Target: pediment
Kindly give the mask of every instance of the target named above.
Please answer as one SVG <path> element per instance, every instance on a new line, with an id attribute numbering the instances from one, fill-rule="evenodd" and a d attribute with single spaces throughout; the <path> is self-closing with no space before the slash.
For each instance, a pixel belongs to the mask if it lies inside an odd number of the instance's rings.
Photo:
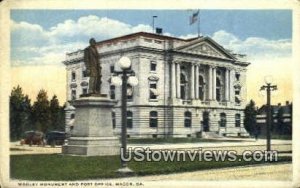
<path id="1" fill-rule="evenodd" d="M 178 51 L 193 54 L 203 55 L 213 57 L 215 57 L 227 59 L 235 59 L 235 57 L 218 44 L 214 41 L 211 39 L 207 37 L 203 38 L 196 39 L 196 40 L 184 45 L 177 48 L 176 51 Z"/>

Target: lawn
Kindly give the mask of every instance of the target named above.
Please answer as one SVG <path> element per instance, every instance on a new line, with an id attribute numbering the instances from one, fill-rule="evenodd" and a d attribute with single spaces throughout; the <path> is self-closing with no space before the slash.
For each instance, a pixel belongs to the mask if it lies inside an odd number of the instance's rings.
<path id="1" fill-rule="evenodd" d="M 101 156 L 91 157 L 69 156 L 58 154 L 44 154 L 42 155 L 11 155 L 10 159 L 11 177 L 12 179 L 33 180 L 84 180 L 91 179 L 114 178 L 118 177 L 116 172 L 120 165 L 119 156 Z M 167 162 L 163 161 L 153 162 L 142 162 L 130 161 L 129 166 L 137 176 L 155 174 L 165 174 L 179 172 L 190 171 L 237 166 L 265 163 L 264 161 L 257 162 L 255 161 L 240 161 L 238 160 L 234 162 L 227 161 L 223 162 L 219 161 L 212 161 L 208 162 L 202 161 L 188 161 L 182 162 Z M 287 156 L 278 157 L 278 162 L 289 161 L 293 159 Z"/>

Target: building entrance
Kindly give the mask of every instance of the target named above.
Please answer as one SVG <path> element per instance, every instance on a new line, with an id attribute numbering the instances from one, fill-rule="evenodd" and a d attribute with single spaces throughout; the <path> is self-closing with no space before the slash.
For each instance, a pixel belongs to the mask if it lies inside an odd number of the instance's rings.
<path id="1" fill-rule="evenodd" d="M 203 112 L 203 119 L 202 123 L 203 129 L 204 132 L 208 132 L 209 130 L 209 112 Z"/>

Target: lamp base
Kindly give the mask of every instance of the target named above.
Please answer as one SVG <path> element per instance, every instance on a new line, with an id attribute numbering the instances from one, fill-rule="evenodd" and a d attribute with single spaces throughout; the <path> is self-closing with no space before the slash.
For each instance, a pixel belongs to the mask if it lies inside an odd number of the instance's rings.
<path id="1" fill-rule="evenodd" d="M 131 169 L 126 166 L 127 167 L 122 167 L 119 169 L 118 169 L 116 173 L 121 177 L 123 177 L 134 176 L 135 174 L 135 172 L 131 170 Z"/>

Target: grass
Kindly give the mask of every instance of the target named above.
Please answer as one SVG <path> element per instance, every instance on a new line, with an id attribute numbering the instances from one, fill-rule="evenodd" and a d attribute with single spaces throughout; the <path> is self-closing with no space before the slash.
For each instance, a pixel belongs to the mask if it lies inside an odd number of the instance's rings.
<path id="1" fill-rule="evenodd" d="M 224 140 L 212 139 L 194 138 L 130 138 L 126 141 L 131 144 L 150 144 L 171 143 L 192 143 L 207 142 L 211 142 L 209 143 L 216 142 L 224 142 Z M 225 141 L 228 142 L 242 142 L 242 140 L 231 140 L 229 139 Z"/>
<path id="2" fill-rule="evenodd" d="M 118 177 L 116 172 L 120 165 L 119 156 L 99 156 L 91 157 L 69 156 L 58 154 L 45 154 L 41 155 L 11 155 L 10 167 L 11 171 L 11 178 L 15 179 L 30 180 L 74 180 L 93 179 L 114 178 Z M 263 161 L 255 162 L 257 161 L 236 161 L 232 162 L 228 161 L 212 161 L 208 162 L 204 161 L 190 161 L 188 160 L 184 162 L 167 162 L 163 161 L 153 162 L 143 162 L 129 161 L 129 167 L 138 175 L 163 174 L 171 173 L 219 168 L 227 167 L 242 166 L 246 165 L 267 163 Z M 279 156 L 277 162 L 290 161 L 293 159 L 288 156 Z M 241 156 L 237 157 L 241 159 Z"/>

